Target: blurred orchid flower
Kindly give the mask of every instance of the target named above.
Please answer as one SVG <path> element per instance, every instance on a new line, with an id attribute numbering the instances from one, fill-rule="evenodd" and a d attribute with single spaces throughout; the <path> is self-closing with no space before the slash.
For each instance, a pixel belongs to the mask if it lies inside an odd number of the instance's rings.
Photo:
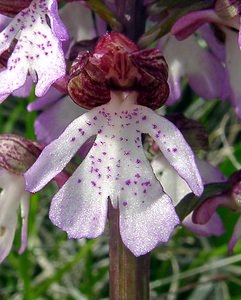
<path id="1" fill-rule="evenodd" d="M 213 52 L 212 49 L 201 47 L 198 41 L 198 38 L 193 35 L 182 41 L 177 41 L 175 37 L 169 35 L 160 40 L 159 45 L 169 66 L 169 76 L 168 80 L 170 89 L 170 93 L 167 104 L 171 105 L 181 98 L 181 88 L 182 80 L 186 79 L 195 93 L 205 99 L 224 98 L 224 84 L 227 79 L 225 78 L 226 74 L 225 69 L 222 63 L 216 55 L 216 52 Z M 205 41 L 205 34 L 208 29 L 205 25 L 199 31 L 200 36 L 203 36 Z"/>
<path id="2" fill-rule="evenodd" d="M 0 72 L 0 79 L 1 83 L 0 92 L 0 101 L 4 101 L 8 95 L 24 85 L 27 79 L 27 75 L 30 74 L 34 82 L 37 82 L 35 92 L 37 96 L 42 96 L 57 79 L 65 75 L 65 61 L 61 43 L 69 38 L 66 30 L 58 15 L 57 0 L 33 0 L 27 8 L 25 8 L 15 16 L 5 29 L 0 34 L 0 55 L 9 48 L 16 38 L 16 43 L 10 56 L 7 63 L 7 67 Z"/>
<path id="3" fill-rule="evenodd" d="M 231 1 L 217 0 L 215 6 L 215 8 L 211 9 L 192 12 L 180 18 L 174 25 L 171 30 L 171 32 L 177 39 L 182 40 L 186 38 L 196 31 L 199 27 L 205 23 L 214 23 L 223 33 L 225 37 L 222 41 L 218 39 L 217 35 L 212 31 L 213 38 L 210 37 L 210 29 L 206 40 L 209 47 L 214 53 L 216 52 L 221 64 L 226 68 L 226 78 L 219 78 L 218 72 L 213 73 L 213 77 L 215 80 L 217 85 L 223 85 L 223 92 L 220 97 L 223 99 L 229 98 L 236 111 L 239 118 L 241 118 L 241 104 L 240 100 L 241 94 L 240 76 L 241 62 L 241 55 L 240 51 L 241 47 L 240 28 L 240 15 L 241 9 L 239 1 Z M 218 52 L 223 45 L 225 51 L 225 55 L 220 56 Z"/>

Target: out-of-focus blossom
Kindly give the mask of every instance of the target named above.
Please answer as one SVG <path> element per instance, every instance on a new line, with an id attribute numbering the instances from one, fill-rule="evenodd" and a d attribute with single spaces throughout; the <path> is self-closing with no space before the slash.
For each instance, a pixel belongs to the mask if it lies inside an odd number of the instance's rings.
<path id="1" fill-rule="evenodd" d="M 37 82 L 35 92 L 37 96 L 42 96 L 54 82 L 65 74 L 65 63 L 63 51 L 61 46 L 61 42 L 67 39 L 68 35 L 66 30 L 58 15 L 57 0 L 33 0 L 29 6 L 16 15 L 6 28 L 0 33 L 0 54 L 7 50 L 16 39 L 16 43 L 7 63 L 7 67 L 0 72 L 0 79 L 1 83 L 0 92 L 0 100 L 2 101 L 12 92 L 24 85 L 28 74 L 30 74 L 34 82 Z"/>
<path id="2" fill-rule="evenodd" d="M 241 57 L 240 48 L 240 42 L 238 45 L 238 40 L 240 40 L 240 32 L 238 35 L 238 31 L 240 27 L 240 16 L 239 16 L 241 9 L 239 1 L 225 1 L 221 0 L 216 2 L 215 9 L 203 10 L 190 13 L 184 16 L 177 21 L 172 28 L 171 32 L 178 39 L 182 40 L 186 38 L 196 31 L 201 25 L 208 22 L 215 24 L 224 37 L 221 39 L 213 30 L 212 33 L 213 37 L 211 39 L 210 28 L 206 40 L 209 47 L 215 52 L 215 50 L 220 61 L 226 69 L 226 79 L 220 80 L 218 73 L 214 74 L 213 78 L 215 79 L 217 83 L 223 85 L 223 92 L 221 95 L 221 99 L 230 99 L 230 100 L 236 111 L 240 119 L 241 117 L 241 103 L 240 98 L 241 94 L 240 81 Z M 219 52 L 221 46 L 225 49 L 225 53 L 224 57 L 220 57 Z M 219 47 L 216 46 L 219 42 Z"/>
<path id="3" fill-rule="evenodd" d="M 205 99 L 223 98 L 224 90 L 224 85 L 226 73 L 222 63 L 210 49 L 199 46 L 198 38 L 193 35 L 182 41 L 177 41 L 174 36 L 169 35 L 161 39 L 160 46 L 167 61 L 169 68 L 169 78 L 168 80 L 170 88 L 170 95 L 167 103 L 172 104 L 180 98 L 181 94 L 181 88 L 182 80 L 187 80 L 194 92 Z M 208 28 L 202 28 L 200 34 L 201 36 Z"/>
<path id="4" fill-rule="evenodd" d="M 186 181 L 195 194 L 200 195 L 203 189 L 202 182 L 196 166 L 192 151 L 177 128 L 170 122 L 159 116 L 149 108 L 139 104 L 156 107 L 161 105 L 168 95 L 164 90 L 160 96 L 157 92 L 162 88 L 166 88 L 167 71 L 165 62 L 160 52 L 156 49 L 138 51 L 136 45 L 119 33 L 111 33 L 101 38 L 93 53 L 83 57 L 74 64 L 71 78 L 77 80 L 70 82 L 71 93 L 77 103 L 94 108 L 72 122 L 60 137 L 46 147 L 37 161 L 25 174 L 28 190 L 34 192 L 39 190 L 56 175 L 60 172 L 84 142 L 92 136 L 97 136 L 93 146 L 82 163 L 55 196 L 52 201 L 50 212 L 50 218 L 54 224 L 67 232 L 70 238 L 94 238 L 98 236 L 104 231 L 109 198 L 114 208 L 119 208 L 120 214 L 120 231 L 124 244 L 137 256 L 147 253 L 160 243 L 168 240 L 171 233 L 179 221 L 170 198 L 164 192 L 156 178 L 142 148 L 141 133 L 148 133 L 156 142 L 169 162 Z M 147 94 L 139 95 L 140 90 L 149 83 L 152 88 L 148 104 Z M 92 80 L 98 83 L 94 91 L 89 89 L 93 84 Z M 105 95 L 99 93 L 100 88 L 105 90 Z"/>
<path id="5" fill-rule="evenodd" d="M 175 171 L 168 163 L 166 159 L 160 154 L 155 158 L 153 159 L 152 164 L 153 169 L 158 179 L 162 184 L 165 192 L 171 197 L 175 206 L 178 204 L 181 199 L 191 191 L 187 184 Z M 182 221 L 183 225 L 191 231 L 199 235 L 204 236 L 209 236 L 213 235 L 218 236 L 222 235 L 224 231 L 223 223 L 217 213 L 213 214 L 211 218 L 205 223 L 201 224 L 197 224 L 193 223 L 192 218 L 192 212 Z M 208 163 L 203 160 L 196 158 L 196 162 L 204 184 L 226 181 L 226 178 L 215 168 Z"/>
<path id="6" fill-rule="evenodd" d="M 0 186 L 2 190 L 0 194 L 0 262 L 2 262 L 8 254 L 11 249 L 16 229 L 18 214 L 18 207 L 21 206 L 22 230 L 21 247 L 19 251 L 20 255 L 25 250 L 27 243 L 27 226 L 30 194 L 25 191 L 25 182 L 23 174 L 34 162 L 41 151 L 38 145 L 35 143 L 13 135 L 0 135 Z"/>
<path id="7" fill-rule="evenodd" d="M 238 30 L 240 26 L 240 23 L 239 18 L 232 16 L 234 17 L 226 18 L 221 18 L 214 9 L 209 9 L 207 10 L 203 10 L 192 12 L 180 18 L 174 25 L 171 30 L 171 32 L 178 40 L 182 40 L 186 38 L 196 31 L 201 26 L 206 23 L 213 23 L 222 26 L 224 26 L 232 28 Z"/>

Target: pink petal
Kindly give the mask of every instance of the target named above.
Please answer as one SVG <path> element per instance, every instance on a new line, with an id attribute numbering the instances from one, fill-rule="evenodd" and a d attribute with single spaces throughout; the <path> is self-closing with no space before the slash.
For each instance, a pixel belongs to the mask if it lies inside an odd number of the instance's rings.
<path id="1" fill-rule="evenodd" d="M 55 0 L 49 1 L 42 1 L 38 0 L 31 3 L 29 7 L 20 12 L 5 29 L 0 35 L 0 54 L 7 50 L 15 37 L 17 39 L 17 43 L 8 61 L 7 69 L 0 72 L 0 79 L 1 83 L 0 92 L 0 100 L 2 101 L 11 93 L 22 86 L 26 80 L 28 72 L 35 83 L 37 80 L 36 91 L 36 95 L 41 96 L 46 92 L 52 83 L 65 74 L 65 64 L 64 55 L 59 40 L 53 33 L 46 20 L 46 15 L 49 15 L 50 23 L 55 26 L 55 30 L 59 27 L 58 18 L 59 17 L 51 15 L 55 10 L 56 2 Z"/>
<path id="2" fill-rule="evenodd" d="M 212 236 L 219 236 L 223 235 L 225 231 L 224 226 L 221 219 L 217 213 L 214 213 L 207 223 L 203 224 L 196 224 L 192 222 L 192 214 L 188 215 L 183 221 L 183 225 L 192 232 L 198 235 L 205 236 L 205 237 Z"/>
<path id="3" fill-rule="evenodd" d="M 178 19 L 178 20 L 173 26 L 171 30 L 171 32 L 178 40 L 182 40 L 186 38 L 196 31 L 202 25 L 207 22 L 212 22 L 217 23 L 221 21 L 213 9 L 206 9 L 208 10 L 203 10 L 192 12 Z"/>

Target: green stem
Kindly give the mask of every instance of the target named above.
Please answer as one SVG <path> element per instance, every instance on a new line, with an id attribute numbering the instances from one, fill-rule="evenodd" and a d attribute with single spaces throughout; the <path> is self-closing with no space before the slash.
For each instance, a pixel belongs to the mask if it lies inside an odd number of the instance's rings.
<path id="1" fill-rule="evenodd" d="M 123 243 L 120 235 L 119 224 L 119 211 L 113 208 L 110 203 L 109 208 L 109 221 L 110 231 L 109 250 L 110 264 L 109 268 L 110 278 L 110 300 L 124 300 L 128 299 L 135 300 L 149 300 L 149 254 L 138 257 L 136 257 L 127 249 Z"/>

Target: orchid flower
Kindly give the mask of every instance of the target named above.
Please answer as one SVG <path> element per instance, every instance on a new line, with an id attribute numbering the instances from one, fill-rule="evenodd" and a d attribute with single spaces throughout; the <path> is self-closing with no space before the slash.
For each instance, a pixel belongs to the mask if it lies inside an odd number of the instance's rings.
<path id="1" fill-rule="evenodd" d="M 28 191 L 35 192 L 42 188 L 63 169 L 83 143 L 92 136 L 96 135 L 96 140 L 82 163 L 54 197 L 51 204 L 50 213 L 50 218 L 53 223 L 68 233 L 69 238 L 95 238 L 104 232 L 109 198 L 114 208 L 119 208 L 120 216 L 120 231 L 124 244 L 137 256 L 147 253 L 160 243 L 167 242 L 174 228 L 180 223 L 170 197 L 165 193 L 156 178 L 142 148 L 141 133 L 148 133 L 156 142 L 169 162 L 186 181 L 195 194 L 200 195 L 203 189 L 202 182 L 196 166 L 192 151 L 177 128 L 170 122 L 159 116 L 151 109 L 139 104 L 149 102 L 133 89 L 134 85 L 141 87 L 143 75 L 149 82 L 153 92 L 149 106 L 154 106 L 163 101 L 163 96 L 167 97 L 165 90 L 156 99 L 156 91 L 167 88 L 166 83 L 165 63 L 159 51 L 155 49 L 140 51 L 139 59 L 136 51 L 136 45 L 119 33 L 111 33 L 100 39 L 93 54 L 85 62 L 85 67 L 79 72 L 75 63 L 73 66 L 74 82 L 70 82 L 70 91 L 76 102 L 94 107 L 72 122 L 60 137 L 51 143 L 45 148 L 37 161 L 25 174 L 26 183 Z M 99 81 L 104 78 L 101 89 L 106 88 L 106 93 L 93 95 L 93 91 L 86 90 L 85 84 L 90 87 L 94 80 Z M 93 69 L 96 65 L 99 69 L 96 78 L 87 76 L 92 73 L 86 73 L 87 68 Z M 163 72 L 158 76 L 151 67 L 153 62 L 160 65 L 159 72 Z M 122 90 L 110 90 L 108 95 L 107 87 L 112 84 L 116 87 L 121 86 Z M 105 104 L 95 107 L 102 100 Z M 73 89 L 80 84 L 79 89 Z M 83 66 L 82 59 L 79 66 Z"/>
<path id="2" fill-rule="evenodd" d="M 61 47 L 61 42 L 67 39 L 68 35 L 66 30 L 58 15 L 57 0 L 33 0 L 29 6 L 16 15 L 12 21 L 8 25 L 0 34 L 0 55 L 9 48 L 15 38 L 17 41 L 12 53 L 7 62 L 7 68 L 0 72 L 0 79 L 1 83 L 0 92 L 0 101 L 3 101 L 11 93 L 22 86 L 26 81 L 29 72 L 34 82 L 37 82 L 35 92 L 37 96 L 42 96 L 54 82 L 65 74 L 65 63 L 63 51 Z"/>
<path id="3" fill-rule="evenodd" d="M 199 45 L 197 38 L 193 35 L 182 41 L 177 41 L 174 36 L 169 35 L 161 39 L 159 44 L 167 61 L 169 68 L 169 78 L 168 80 L 170 88 L 170 93 L 167 104 L 171 105 L 179 99 L 181 95 L 181 79 L 187 79 L 194 92 L 205 99 L 213 99 L 218 97 L 223 98 L 223 84 L 225 81 L 225 70 L 222 63 L 210 49 L 204 48 Z M 199 33 L 201 35 L 209 29 L 202 27 Z M 201 64 L 203 68 L 199 68 Z"/>
<path id="4" fill-rule="evenodd" d="M 225 26 L 232 29 L 240 31 L 240 18 L 239 16 L 241 9 L 239 1 L 235 0 L 217 0 L 213 9 L 202 10 L 189 13 L 180 18 L 174 25 L 171 30 L 171 32 L 177 39 L 182 40 L 186 38 L 196 31 L 201 26 L 206 23 L 212 23 L 216 24 L 220 26 Z M 239 41 L 239 46 L 241 47 L 240 41 L 240 37 L 236 39 Z"/>
<path id="5" fill-rule="evenodd" d="M 240 18 L 239 16 L 241 9 L 239 1 L 226 1 L 220 0 L 216 2 L 215 9 L 203 10 L 190 13 L 184 16 L 177 21 L 172 28 L 171 32 L 177 39 L 181 40 L 186 38 L 193 33 L 203 24 L 207 22 L 216 24 L 223 32 L 225 36 L 224 44 L 217 40 L 212 31 L 213 38 L 210 38 L 210 33 L 208 33 L 208 40 L 206 40 L 210 49 L 217 50 L 219 60 L 226 70 L 226 77 L 221 82 L 218 78 L 218 72 L 215 72 L 214 77 L 217 83 L 223 83 L 223 92 L 221 95 L 221 99 L 229 99 L 234 107 L 239 118 L 241 118 L 241 107 L 240 97 L 241 93 L 240 84 L 240 76 L 241 54 L 240 50 L 241 46 L 240 37 Z M 225 51 L 225 55 L 219 55 L 221 45 Z M 240 43 L 237 43 L 238 39 Z M 217 44 L 219 45 L 217 49 Z"/>

